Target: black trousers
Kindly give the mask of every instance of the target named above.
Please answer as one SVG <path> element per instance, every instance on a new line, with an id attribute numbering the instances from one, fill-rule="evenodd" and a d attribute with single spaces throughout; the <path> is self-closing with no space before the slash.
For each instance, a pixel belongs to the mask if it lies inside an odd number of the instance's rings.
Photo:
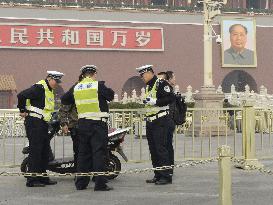
<path id="1" fill-rule="evenodd" d="M 78 157 L 79 147 L 79 143 L 78 128 L 74 127 L 76 128 L 69 128 L 70 133 L 73 144 L 74 161 L 74 166 L 76 169 L 77 165 Z"/>
<path id="2" fill-rule="evenodd" d="M 77 168 L 77 172 L 86 173 L 90 172 L 90 168 L 92 165 L 92 171 L 97 172 L 101 172 L 105 171 L 107 148 L 107 142 L 108 130 L 106 122 L 83 119 L 79 119 L 78 123 L 79 127 L 78 129 L 79 133 L 79 148 Z M 88 186 L 91 177 L 77 177 L 75 183 L 76 187 L 80 189 Z M 107 179 L 103 176 L 99 176 L 95 178 L 95 185 L 97 188 L 106 186 Z"/>
<path id="3" fill-rule="evenodd" d="M 25 125 L 27 137 L 29 141 L 29 172 L 32 173 L 45 173 L 47 169 L 48 165 L 49 154 L 50 146 L 50 140 L 48 134 L 48 125 L 45 121 L 35 117 L 27 116 L 25 119 Z M 28 177 L 27 180 L 28 182 L 39 181 L 44 181 L 50 179 L 47 177 Z"/>
<path id="4" fill-rule="evenodd" d="M 167 147 L 169 154 L 169 158 L 171 166 L 172 165 L 174 165 L 174 156 L 173 141 L 173 135 L 175 128 L 175 124 L 173 120 L 171 120 L 170 123 L 170 128 L 168 129 L 167 138 Z M 173 168 L 171 171 L 171 174 L 173 174 Z"/>
<path id="5" fill-rule="evenodd" d="M 153 167 L 170 166 L 171 164 L 171 154 L 168 148 L 168 133 L 171 126 L 171 120 L 168 116 L 164 116 L 164 117 L 159 118 L 151 122 L 147 121 L 146 126 L 146 134 L 148 142 Z M 165 178 L 170 179 L 172 176 L 172 172 L 171 168 L 166 170 L 158 171 L 154 171 L 156 179 Z"/>

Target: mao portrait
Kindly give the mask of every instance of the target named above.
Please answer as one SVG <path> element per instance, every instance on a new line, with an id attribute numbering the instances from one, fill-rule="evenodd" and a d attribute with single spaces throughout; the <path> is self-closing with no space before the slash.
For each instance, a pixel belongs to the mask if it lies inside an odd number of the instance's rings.
<path id="1" fill-rule="evenodd" d="M 256 46 L 256 30 L 255 23 L 253 19 L 245 18 L 247 19 L 222 19 L 222 36 L 223 40 L 222 47 L 222 67 L 257 67 Z"/>

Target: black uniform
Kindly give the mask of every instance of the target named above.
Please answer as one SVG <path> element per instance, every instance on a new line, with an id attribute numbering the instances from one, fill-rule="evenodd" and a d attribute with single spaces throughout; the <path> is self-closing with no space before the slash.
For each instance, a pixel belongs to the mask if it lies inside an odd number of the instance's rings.
<path id="1" fill-rule="evenodd" d="M 25 121 L 25 125 L 27 137 L 29 141 L 29 172 L 34 173 L 42 173 L 46 172 L 48 163 L 50 146 L 50 140 L 48 136 L 48 126 L 47 122 L 42 119 L 30 116 L 26 116 Z M 42 109 L 44 109 L 45 105 L 45 91 L 42 85 L 36 84 L 28 89 L 24 90 L 17 95 L 18 99 L 18 103 L 17 107 L 18 107 L 21 113 L 28 112 L 26 109 L 26 100 L 29 99 L 32 106 Z M 29 177 L 27 179 L 27 184 L 31 185 L 31 184 L 39 182 L 45 182 L 49 180 L 49 178 Z M 49 89 L 51 90 L 47 80 L 45 80 L 47 84 Z"/>
<path id="2" fill-rule="evenodd" d="M 170 161 L 171 165 L 174 165 L 174 157 L 173 140 L 173 134 L 175 130 L 175 126 L 176 126 L 174 121 L 171 117 L 170 126 L 170 128 L 168 130 L 167 142 L 167 146 L 169 153 Z M 170 116 L 173 116 L 172 112 L 174 112 L 174 107 L 176 102 L 175 101 L 170 104 Z M 173 174 L 173 168 L 171 171 L 171 174 Z"/>
<path id="3" fill-rule="evenodd" d="M 77 169 L 78 172 L 85 173 L 90 172 L 91 161 L 92 162 L 93 170 L 91 171 L 97 172 L 101 172 L 105 171 L 105 162 L 107 151 L 107 142 L 108 128 L 107 123 L 103 121 L 81 118 L 78 120 L 79 140 L 79 149 Z M 114 91 L 111 89 L 106 87 L 103 81 L 99 81 L 98 85 L 98 89 L 99 107 L 101 112 L 109 112 L 108 104 L 107 101 L 113 100 L 114 96 Z M 63 105 L 71 104 L 75 104 L 74 94 L 74 85 L 69 91 L 62 96 L 61 100 Z M 90 177 L 77 177 L 75 184 L 78 190 L 85 189 L 88 185 Z M 96 177 L 95 188 L 104 188 L 106 181 L 106 177 L 100 176 Z"/>
<path id="4" fill-rule="evenodd" d="M 151 155 L 152 163 L 154 168 L 155 167 L 168 166 L 172 164 L 171 157 L 172 153 L 170 153 L 168 146 L 168 132 L 172 125 L 172 121 L 169 116 L 170 115 L 166 115 L 156 119 L 151 122 L 147 121 L 146 126 L 146 134 Z M 162 107 L 168 105 L 174 101 L 175 97 L 171 86 L 164 80 L 158 81 L 156 98 L 157 96 L 156 106 Z M 171 174 L 172 174 L 171 170 L 166 170 L 162 171 L 154 171 L 156 180 L 163 179 L 171 180 Z M 154 83 L 156 83 L 157 78 L 155 75 L 147 84 L 150 91 L 153 87 Z M 163 112 L 162 110 L 158 113 Z"/>

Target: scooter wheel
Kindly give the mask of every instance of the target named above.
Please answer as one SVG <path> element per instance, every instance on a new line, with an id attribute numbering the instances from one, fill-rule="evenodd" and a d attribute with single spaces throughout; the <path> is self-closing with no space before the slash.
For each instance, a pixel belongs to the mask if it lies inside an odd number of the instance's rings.
<path id="1" fill-rule="evenodd" d="M 116 174 L 114 174 L 106 177 L 110 180 L 115 178 L 119 175 L 118 174 L 121 170 L 121 163 L 118 157 L 114 155 L 111 153 L 107 162 L 107 171 L 112 172 L 118 173 Z"/>
<path id="2" fill-rule="evenodd" d="M 22 161 L 20 169 L 22 173 L 23 171 L 24 173 L 28 172 L 29 168 L 28 164 L 29 162 L 29 158 L 27 157 Z"/>

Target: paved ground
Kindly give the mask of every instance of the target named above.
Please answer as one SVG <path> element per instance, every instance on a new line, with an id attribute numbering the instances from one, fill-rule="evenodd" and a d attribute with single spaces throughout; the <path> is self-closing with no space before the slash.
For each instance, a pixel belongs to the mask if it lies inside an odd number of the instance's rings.
<path id="1" fill-rule="evenodd" d="M 218 204 L 218 165 L 216 162 L 195 167 L 179 168 L 175 170 L 175 174 L 172 185 L 160 186 L 151 185 L 145 183 L 145 179 L 152 177 L 152 173 L 130 174 L 120 176 L 116 179 L 108 183 L 115 188 L 113 191 L 106 193 L 93 192 L 94 183 L 90 183 L 89 189 L 82 191 L 77 191 L 74 186 L 72 177 L 55 178 L 59 183 L 55 186 L 48 186 L 44 188 L 29 188 L 25 187 L 25 179 L 22 177 L 0 177 L 0 205 L 34 205 L 38 204 L 45 205 L 63 204 L 70 205 L 98 204 L 103 205 L 163 205 L 167 204 L 174 205 L 178 204 L 189 205 L 214 205 Z M 257 171 L 244 171 L 236 168 L 232 168 L 232 172 L 233 204 L 244 205 L 272 205 L 273 181 L 273 176 L 263 174 Z M 15 155 L 15 163 L 19 164 L 23 158 L 21 152 L 25 139 L 21 138 L 13 139 L 1 139 L 0 154 L 0 163 L 3 159 L 4 153 L 8 163 L 13 163 L 14 153 Z M 142 142 L 134 137 L 126 136 L 124 147 L 129 159 L 131 154 L 139 159 L 141 146 L 143 160 L 149 159 L 146 138 Z M 70 137 L 57 137 L 55 142 L 56 150 L 56 155 L 60 157 L 72 155 L 72 150 Z M 192 139 L 179 134 L 177 137 L 177 151 L 178 155 L 177 159 L 182 160 L 185 147 L 189 156 L 191 152 Z M 261 151 L 261 144 L 272 157 L 272 145 L 271 140 L 272 136 L 266 135 L 263 136 L 263 143 L 261 143 L 261 135 L 257 133 L 256 138 L 257 151 Z M 198 158 L 202 149 L 205 156 L 208 156 L 209 146 L 209 138 L 203 138 L 203 149 L 201 147 L 201 138 L 195 138 L 195 156 Z M 219 140 L 220 144 L 224 144 L 226 140 L 233 149 L 234 139 L 236 139 L 236 147 L 239 149 L 237 153 L 241 153 L 241 135 L 239 132 L 236 137 L 220 138 Z M 122 160 L 122 170 L 151 167 L 150 162 L 136 163 L 126 163 Z M 218 143 L 218 138 L 211 138 L 211 144 L 212 156 L 217 156 L 215 154 Z M 269 169 L 273 170 L 273 160 L 262 161 Z M 19 168 L 12 169 L 4 168 L 0 168 L 0 172 L 5 171 L 19 171 Z M 65 153 L 62 152 L 64 142 Z M 177 161 L 178 164 L 183 161 Z"/>
<path id="2" fill-rule="evenodd" d="M 0 205 L 18 205 L 25 204 L 34 205 L 38 204 L 45 205 L 63 204 L 70 205 L 74 204 L 81 205 L 87 204 L 114 205 L 164 205 L 168 204 L 173 205 L 196 205 L 200 204 L 205 205 L 214 205 L 218 204 L 218 166 L 216 162 L 204 165 L 199 165 L 195 167 L 180 168 L 175 170 L 174 180 L 172 185 L 158 186 L 145 183 L 145 179 L 151 177 L 153 173 L 132 174 L 122 175 L 108 183 L 115 188 L 110 192 L 93 192 L 94 183 L 91 183 L 87 190 L 81 191 L 76 190 L 73 183 L 73 178 L 69 177 L 56 178 L 58 184 L 54 186 L 49 186 L 42 188 L 29 188 L 25 187 L 25 179 L 22 177 L 0 177 Z M 273 183 L 273 176 L 260 173 L 256 171 L 245 171 L 232 167 L 232 180 L 233 204 L 240 205 L 268 205 L 272 204 Z M 128 163 L 123 165 L 123 169 L 128 169 L 150 167 L 150 163 Z M 273 161 L 262 161 L 267 167 L 273 170 Z"/>

